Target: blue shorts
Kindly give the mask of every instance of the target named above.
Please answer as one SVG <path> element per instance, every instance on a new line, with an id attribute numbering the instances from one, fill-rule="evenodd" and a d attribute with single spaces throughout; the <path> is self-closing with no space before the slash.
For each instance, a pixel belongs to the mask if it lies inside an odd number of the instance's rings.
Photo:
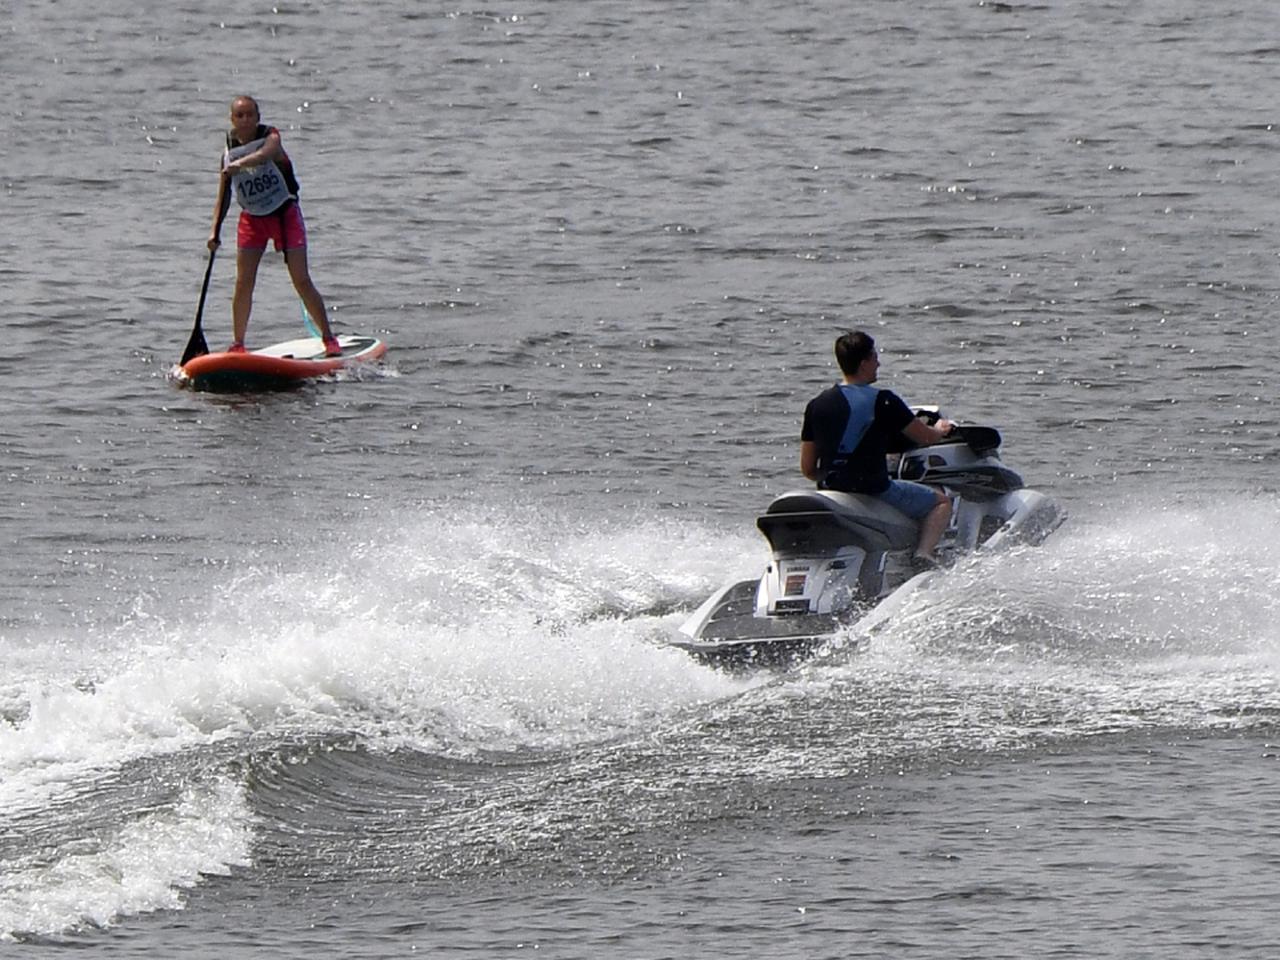
<path id="1" fill-rule="evenodd" d="M 927 485 L 909 481 L 891 479 L 889 488 L 876 497 L 914 519 L 921 519 L 931 511 L 938 502 L 936 489 Z"/>

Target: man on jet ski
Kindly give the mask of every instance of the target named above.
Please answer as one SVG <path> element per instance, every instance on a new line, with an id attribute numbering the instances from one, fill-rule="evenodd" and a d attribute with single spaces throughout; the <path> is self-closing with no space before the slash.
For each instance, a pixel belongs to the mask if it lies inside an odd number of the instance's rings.
<path id="1" fill-rule="evenodd" d="M 915 558 L 924 565 L 936 565 L 935 549 L 950 520 L 951 504 L 943 490 L 919 483 L 890 478 L 886 462 L 888 452 L 902 449 L 902 437 L 921 447 L 947 438 L 955 424 L 943 418 L 932 425 L 917 417 L 894 392 L 872 386 L 877 380 L 879 361 L 873 338 L 861 330 L 842 334 L 835 342 L 835 354 L 844 382 L 822 392 L 806 405 L 801 435 L 800 470 L 806 478 L 816 481 L 819 488 L 873 495 L 921 523 Z"/>

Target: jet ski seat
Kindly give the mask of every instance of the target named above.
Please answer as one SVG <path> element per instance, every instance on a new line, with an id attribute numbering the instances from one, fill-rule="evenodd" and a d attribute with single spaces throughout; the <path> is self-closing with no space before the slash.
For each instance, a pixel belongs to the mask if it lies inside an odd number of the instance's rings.
<path id="1" fill-rule="evenodd" d="M 904 549 L 914 546 L 918 537 L 918 526 L 915 521 L 873 496 L 826 490 L 799 490 L 782 494 L 772 501 L 764 514 L 757 518 L 757 525 L 779 557 L 794 555 L 800 556 L 833 555 L 852 541 L 871 552 Z"/>

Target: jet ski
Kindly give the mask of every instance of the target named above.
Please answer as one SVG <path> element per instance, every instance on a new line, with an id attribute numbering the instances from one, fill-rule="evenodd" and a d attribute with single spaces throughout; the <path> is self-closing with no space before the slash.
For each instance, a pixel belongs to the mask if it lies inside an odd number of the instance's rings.
<path id="1" fill-rule="evenodd" d="M 874 496 L 820 489 L 789 491 L 775 498 L 755 523 L 770 546 L 770 559 L 761 578 L 726 583 L 684 621 L 672 643 L 703 661 L 731 667 L 769 666 L 794 661 L 848 627 L 877 619 L 872 613 L 935 574 L 932 569 L 923 570 L 913 558 L 919 523 Z M 936 552 L 942 567 L 973 551 L 989 551 L 1010 543 L 1039 544 L 1065 520 L 1065 513 L 1045 494 L 1026 488 L 1020 475 L 1001 462 L 1001 434 L 993 427 L 958 425 L 943 442 L 913 449 L 904 436 L 904 449 L 890 455 L 891 476 L 942 487 L 953 501 L 951 519 Z M 916 414 L 936 422 L 938 408 L 924 407 Z"/>

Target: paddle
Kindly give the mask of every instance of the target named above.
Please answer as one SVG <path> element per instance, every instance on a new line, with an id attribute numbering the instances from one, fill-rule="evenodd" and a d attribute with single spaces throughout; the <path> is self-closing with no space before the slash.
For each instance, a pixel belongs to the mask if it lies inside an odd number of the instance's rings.
<path id="1" fill-rule="evenodd" d="M 192 332 L 179 364 L 184 365 L 196 357 L 210 353 L 202 329 L 202 315 L 210 282 L 217 246 L 210 250 L 206 269 L 200 294 Z M 220 211 L 215 224 L 214 238 L 218 239 L 222 225 L 229 207 L 229 196 L 224 195 Z"/>

